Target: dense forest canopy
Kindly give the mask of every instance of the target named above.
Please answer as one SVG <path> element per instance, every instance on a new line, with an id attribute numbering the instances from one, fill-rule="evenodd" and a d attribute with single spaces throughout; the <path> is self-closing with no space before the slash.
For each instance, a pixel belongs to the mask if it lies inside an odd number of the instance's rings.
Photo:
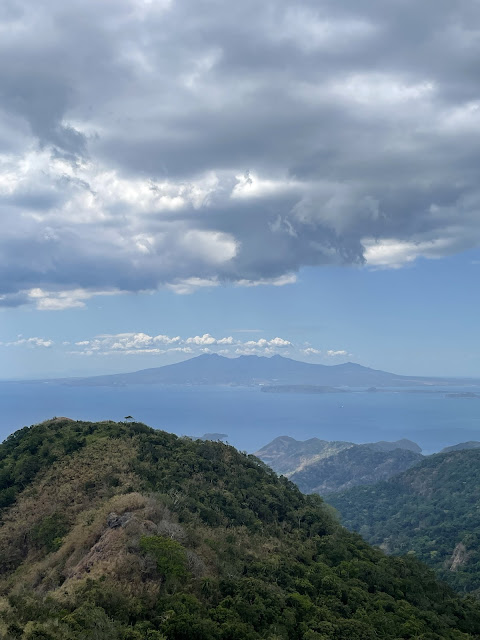
<path id="1" fill-rule="evenodd" d="M 370 487 L 357 487 L 345 492 L 327 497 L 328 501 L 338 509 L 346 526 L 358 532 L 372 544 L 379 545 L 390 554 L 413 554 L 434 568 L 440 576 L 460 592 L 480 592 L 480 449 L 460 450 L 453 446 L 450 451 L 428 457 L 419 464 L 390 480 Z"/>
<path id="2" fill-rule="evenodd" d="M 255 457 L 248 456 L 223 443 L 182 438 L 136 423 L 76 422 L 61 418 L 15 432 L 0 447 L 0 495 L 1 499 L 0 554 L 0 639 L 87 640 L 357 640 L 414 638 L 428 640 L 480 638 L 480 610 L 475 600 L 460 598 L 413 557 L 389 558 L 340 526 L 330 509 L 318 496 L 305 496 L 287 479 L 278 476 Z"/>

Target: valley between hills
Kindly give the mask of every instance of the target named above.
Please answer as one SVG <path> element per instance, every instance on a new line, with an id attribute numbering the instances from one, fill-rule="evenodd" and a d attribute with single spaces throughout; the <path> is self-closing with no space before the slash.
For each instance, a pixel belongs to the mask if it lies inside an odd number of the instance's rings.
<path id="1" fill-rule="evenodd" d="M 358 532 L 369 542 L 390 554 L 415 556 L 433 568 L 439 576 L 459 592 L 480 594 L 480 442 L 470 441 L 448 447 L 436 454 L 424 456 L 416 443 L 406 440 L 360 444 L 348 442 L 330 442 L 313 438 L 306 441 L 299 441 L 283 435 L 262 448 L 255 454 L 276 471 L 286 476 L 305 493 L 317 493 L 336 509 L 343 524 L 348 528 Z"/>

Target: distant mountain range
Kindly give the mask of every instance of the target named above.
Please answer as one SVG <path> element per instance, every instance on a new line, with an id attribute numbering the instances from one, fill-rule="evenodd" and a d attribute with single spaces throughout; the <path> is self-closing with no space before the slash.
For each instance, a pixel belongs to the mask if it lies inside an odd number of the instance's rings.
<path id="1" fill-rule="evenodd" d="M 74 386 L 121 386 L 142 384 L 215 385 L 235 385 L 240 386 L 275 385 L 278 391 L 282 391 L 281 386 L 286 385 L 285 391 L 292 391 L 291 385 L 308 385 L 306 392 L 312 392 L 312 387 L 319 386 L 318 393 L 327 392 L 321 387 L 366 387 L 374 390 L 378 387 L 402 387 L 424 385 L 446 384 L 451 385 L 480 384 L 480 381 L 452 379 L 402 376 L 362 366 L 351 362 L 337 365 L 327 365 L 307 363 L 276 355 L 271 357 L 249 356 L 229 358 L 214 354 L 205 354 L 179 363 L 127 373 L 78 378 L 67 378 L 47 381 Z M 301 388 L 293 391 L 302 392 Z"/>
<path id="2" fill-rule="evenodd" d="M 317 493 L 325 495 L 359 485 L 372 484 L 389 478 L 409 468 L 423 459 L 420 447 L 415 443 L 406 439 L 393 442 L 383 442 L 360 444 L 340 441 L 326 441 L 314 438 L 301 442 L 287 436 L 280 436 L 254 454 L 277 472 L 289 477 L 305 493 Z"/>

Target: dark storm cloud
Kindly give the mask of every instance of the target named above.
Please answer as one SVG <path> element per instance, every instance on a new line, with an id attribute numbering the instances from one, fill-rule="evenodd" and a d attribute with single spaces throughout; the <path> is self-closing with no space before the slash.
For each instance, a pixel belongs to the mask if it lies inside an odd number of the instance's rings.
<path id="1" fill-rule="evenodd" d="M 480 87 L 480 6 L 473 0 L 456 3 L 439 0 L 392 2 L 369 1 L 225 2 L 210 0 L 144 0 L 49 2 L 10 0 L 0 9 L 0 209 L 3 219 L 0 241 L 0 304 L 13 305 L 31 301 L 49 308 L 73 307 L 97 292 L 150 290 L 164 285 L 182 291 L 210 283 L 277 280 L 305 265 L 368 263 L 379 267 L 399 267 L 419 256 L 439 257 L 479 245 Z"/>

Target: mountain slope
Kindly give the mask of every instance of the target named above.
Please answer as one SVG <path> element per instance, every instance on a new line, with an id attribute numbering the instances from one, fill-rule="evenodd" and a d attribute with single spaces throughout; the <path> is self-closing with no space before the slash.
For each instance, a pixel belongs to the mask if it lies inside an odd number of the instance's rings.
<path id="1" fill-rule="evenodd" d="M 279 436 L 256 452 L 255 455 L 271 467 L 274 471 L 287 477 L 317 460 L 334 455 L 344 449 L 354 446 L 354 443 L 339 441 L 327 441 L 316 438 L 312 438 L 305 441 L 300 441 L 288 436 Z"/>
<path id="2" fill-rule="evenodd" d="M 465 442 L 450 446 L 443 449 L 440 453 L 445 453 L 453 451 L 474 449 L 479 448 L 480 448 L 480 442 L 476 441 L 467 441 L 469 442 Z"/>
<path id="3" fill-rule="evenodd" d="M 331 366 L 301 362 L 277 355 L 271 357 L 249 356 L 242 356 L 235 358 L 229 358 L 214 354 L 205 354 L 179 363 L 130 373 L 47 381 L 51 383 L 59 383 L 76 386 L 121 386 L 135 384 L 252 385 L 266 384 L 281 385 L 305 385 L 369 387 L 373 385 L 380 387 L 385 386 L 401 386 L 429 384 L 435 383 L 434 379 L 407 377 L 369 368 L 353 363 L 348 363 Z M 460 384 L 458 380 L 451 384 Z M 436 382 L 440 384 L 440 378 Z"/>
<path id="4" fill-rule="evenodd" d="M 280 436 L 254 454 L 277 472 L 286 475 L 305 493 L 317 493 L 324 495 L 349 488 L 356 485 L 371 484 L 390 477 L 405 470 L 418 462 L 423 458 L 420 447 L 415 443 L 405 439 L 395 442 L 379 442 L 360 445 L 348 442 L 336 441 L 330 442 L 314 438 L 301 442 L 287 436 Z"/>
<path id="5" fill-rule="evenodd" d="M 357 487 L 341 494 L 329 496 L 328 500 L 341 514 L 343 523 L 349 528 L 359 532 L 370 542 L 393 554 L 414 553 L 437 571 L 440 576 L 460 591 L 480 593 L 480 449 L 447 452 L 430 456 L 414 467 L 391 480 L 368 487 Z"/>
<path id="6" fill-rule="evenodd" d="M 69 640 L 357 640 L 413 638 L 457 640 L 480 637 L 480 612 L 477 603 L 459 600 L 448 587 L 435 581 L 431 572 L 411 558 L 388 558 L 339 526 L 318 496 L 304 496 L 286 478 L 279 478 L 257 460 L 221 443 L 180 438 L 136 423 L 87 423 L 56 419 L 15 433 L 0 448 L 0 485 L 3 502 L 0 531 L 0 637 L 4 639 Z"/>
<path id="7" fill-rule="evenodd" d="M 379 441 L 372 443 L 368 443 L 364 446 L 367 446 L 371 449 L 378 451 L 382 451 L 386 452 L 395 450 L 396 449 L 401 449 L 411 451 L 416 453 L 421 454 L 422 450 L 420 446 L 416 443 L 408 439 L 404 438 L 393 442 L 383 441 Z"/>
<path id="8" fill-rule="evenodd" d="M 321 459 L 290 475 L 290 479 L 305 493 L 317 493 L 321 495 L 327 495 L 333 492 L 342 491 L 358 485 L 369 485 L 392 477 L 416 464 L 423 459 L 422 455 L 409 450 L 398 448 L 388 451 L 372 449 L 369 445 L 355 445 L 332 456 Z"/>

